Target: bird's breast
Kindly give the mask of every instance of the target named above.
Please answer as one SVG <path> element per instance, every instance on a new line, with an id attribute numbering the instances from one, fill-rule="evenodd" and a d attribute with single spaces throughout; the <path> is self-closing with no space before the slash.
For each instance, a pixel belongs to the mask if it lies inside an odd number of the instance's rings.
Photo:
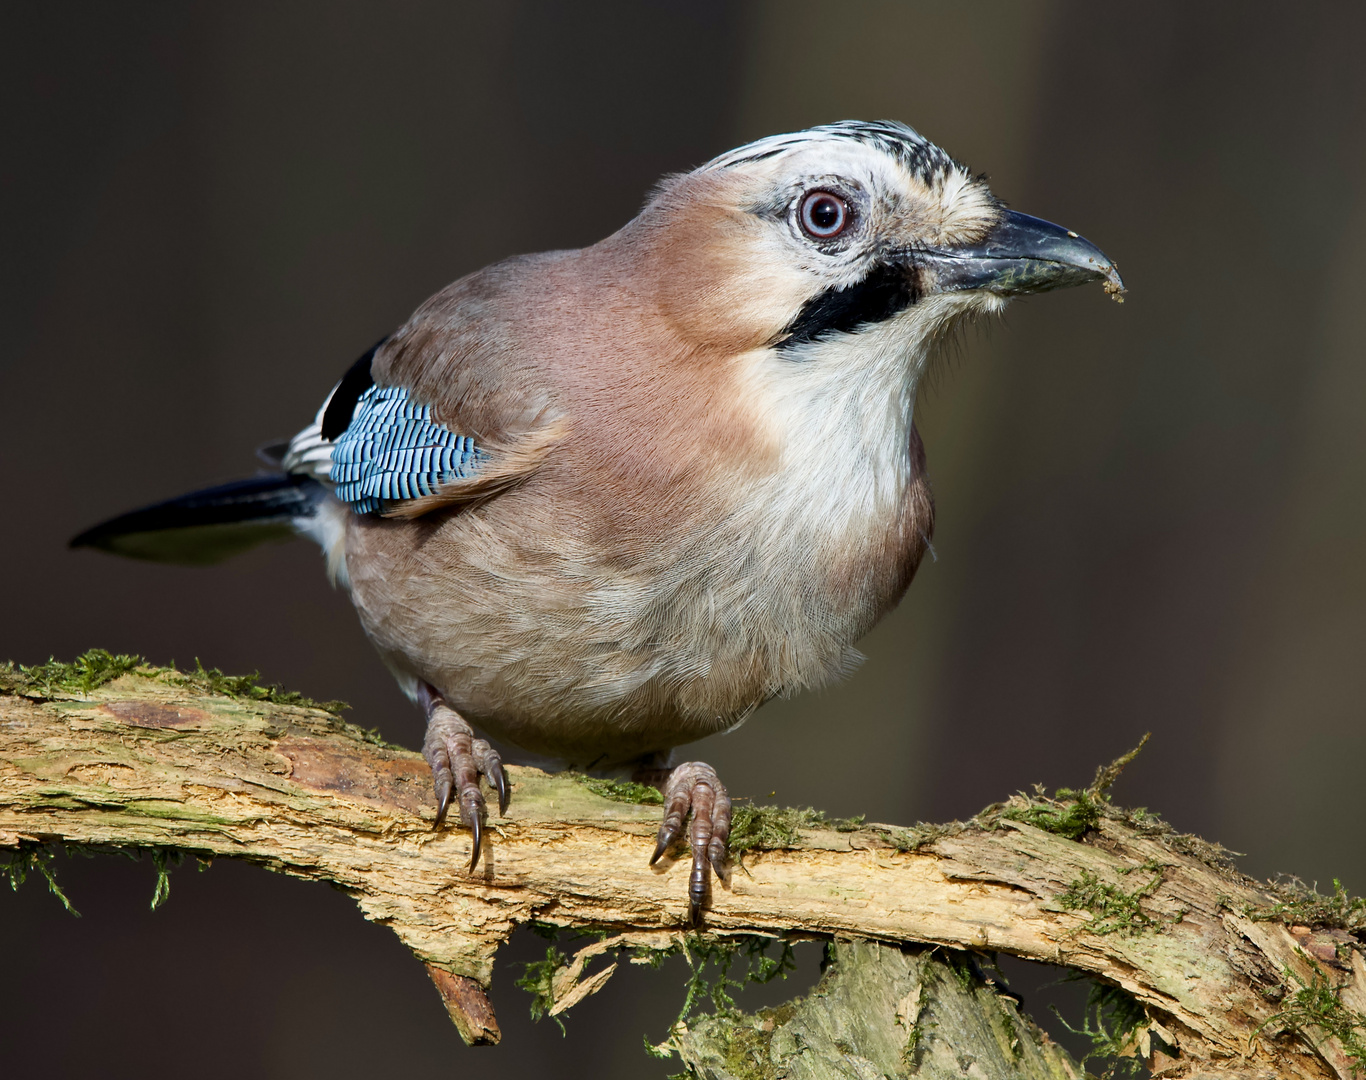
<path id="1" fill-rule="evenodd" d="M 758 355 L 733 363 L 703 391 L 683 386 L 646 395 L 596 393 L 594 408 L 574 412 L 575 428 L 562 456 L 521 486 L 477 507 L 425 523 L 356 519 L 347 536 L 347 563 L 361 619 L 391 666 L 432 683 L 484 730 L 528 750 L 585 765 L 666 749 L 730 727 L 771 696 L 819 684 L 846 671 L 857 656 L 852 645 L 902 596 L 930 531 L 932 511 L 911 416 L 915 391 L 903 360 L 889 355 L 840 366 L 818 352 L 801 361 Z"/>

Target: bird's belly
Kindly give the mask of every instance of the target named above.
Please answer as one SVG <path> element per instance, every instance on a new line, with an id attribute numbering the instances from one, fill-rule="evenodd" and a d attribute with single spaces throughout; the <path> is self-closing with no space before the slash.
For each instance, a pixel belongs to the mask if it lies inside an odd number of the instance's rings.
<path id="1" fill-rule="evenodd" d="M 392 668 L 432 684 L 448 701 L 488 734 L 526 750 L 584 766 L 626 761 L 729 729 L 770 696 L 822 682 L 850 666 L 854 642 L 905 588 L 895 574 L 871 595 L 829 587 L 812 566 L 733 537 L 714 537 L 675 549 L 651 565 L 606 559 L 571 536 L 537 537 L 479 528 L 456 515 L 440 525 L 354 518 L 346 537 L 352 595 L 365 629 Z"/>
<path id="2" fill-rule="evenodd" d="M 767 660 L 773 649 L 728 647 L 709 651 L 705 639 L 692 639 L 687 619 L 660 618 L 658 612 L 613 610 L 607 619 L 590 606 L 549 607 L 542 589 L 502 591 L 503 611 L 473 618 L 456 616 L 457 606 L 432 608 L 391 602 L 397 590 L 386 588 L 381 596 L 363 586 L 356 590 L 362 624 L 391 667 L 427 681 L 484 733 L 533 753 L 585 767 L 623 762 L 696 740 L 730 728 L 782 687 L 780 675 Z"/>

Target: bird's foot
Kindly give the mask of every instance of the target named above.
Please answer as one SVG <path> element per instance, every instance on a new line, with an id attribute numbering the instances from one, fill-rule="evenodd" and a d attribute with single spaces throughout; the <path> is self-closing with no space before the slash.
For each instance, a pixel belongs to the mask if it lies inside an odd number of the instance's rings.
<path id="1" fill-rule="evenodd" d="M 476 868 L 480 856 L 485 799 L 480 788 L 480 776 L 484 776 L 498 793 L 500 817 L 505 814 L 509 797 L 508 780 L 498 753 L 484 740 L 476 738 L 469 724 L 437 696 L 432 695 L 427 706 L 428 725 L 422 753 L 432 770 L 438 809 L 434 828 L 441 828 L 454 795 L 458 803 L 461 820 L 472 832 L 473 847 L 470 864 L 471 872 Z"/>
<path id="2" fill-rule="evenodd" d="M 664 804 L 664 818 L 658 834 L 657 847 L 650 861 L 652 865 L 680 838 L 690 809 L 692 814 L 689 836 L 693 860 L 689 883 L 690 920 L 696 925 L 708 894 L 711 869 L 724 879 L 731 822 L 731 801 L 715 770 L 703 762 L 689 762 L 674 767 L 661 785 Z"/>

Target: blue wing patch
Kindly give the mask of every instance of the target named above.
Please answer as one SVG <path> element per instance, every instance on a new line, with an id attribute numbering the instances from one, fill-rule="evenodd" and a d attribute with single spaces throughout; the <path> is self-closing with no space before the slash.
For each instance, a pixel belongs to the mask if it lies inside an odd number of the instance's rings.
<path id="1" fill-rule="evenodd" d="M 329 477 L 335 486 L 335 495 L 358 513 L 378 512 L 384 502 L 406 500 L 434 494 L 443 483 L 469 476 L 485 456 L 468 436 L 455 435 L 431 419 L 429 406 L 412 403 L 404 388 L 371 386 L 358 398 L 350 423 L 333 445 Z"/>

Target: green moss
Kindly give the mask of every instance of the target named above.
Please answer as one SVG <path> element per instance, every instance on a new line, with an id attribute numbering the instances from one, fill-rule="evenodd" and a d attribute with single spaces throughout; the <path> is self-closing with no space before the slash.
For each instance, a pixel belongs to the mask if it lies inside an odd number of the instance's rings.
<path id="1" fill-rule="evenodd" d="M 685 1001 L 675 1026 L 691 1017 L 700 1001 L 707 998 L 716 1014 L 729 1016 L 737 1014 L 736 1004 L 729 991 L 742 989 L 748 982 L 767 983 L 778 977 L 786 978 L 795 965 L 791 943 L 783 941 L 777 958 L 768 957 L 767 951 L 774 942 L 771 938 L 749 936 L 723 939 L 698 934 L 686 938 L 681 951 L 690 968 L 690 975 L 685 987 Z M 744 962 L 738 978 L 731 978 L 731 970 L 737 958 Z"/>
<path id="2" fill-rule="evenodd" d="M 1091 932 L 1100 935 L 1114 934 L 1133 935 L 1156 928 L 1160 924 L 1141 909 L 1141 900 L 1156 890 L 1163 876 L 1161 867 L 1150 862 L 1123 870 L 1126 874 L 1134 871 L 1155 872 L 1151 880 L 1128 893 L 1115 885 L 1101 881 L 1093 872 L 1083 871 L 1056 900 L 1061 906 L 1071 910 L 1086 910 L 1094 916 L 1086 928 Z"/>
<path id="3" fill-rule="evenodd" d="M 1333 880 L 1334 891 L 1331 896 L 1322 895 L 1296 878 L 1270 883 L 1268 887 L 1282 899 L 1266 907 L 1245 909 L 1241 914 L 1254 921 L 1278 921 L 1290 925 L 1300 925 L 1315 929 L 1335 929 L 1358 935 L 1366 931 L 1366 897 L 1352 897 L 1337 878 Z"/>
<path id="4" fill-rule="evenodd" d="M 779 1062 L 775 1062 L 771 1046 L 775 1031 L 792 1018 L 796 1006 L 786 1005 L 775 1009 L 762 1009 L 752 1016 L 738 1016 L 729 1022 L 710 1027 L 708 1039 L 720 1057 L 725 1076 L 741 1080 L 781 1080 L 789 1075 L 788 1069 Z M 690 1070 L 671 1076 L 667 1080 L 697 1080 L 698 1074 Z M 667 1057 L 672 1055 L 649 1044 L 647 1039 L 646 1049 L 652 1056 Z"/>
<path id="5" fill-rule="evenodd" d="M 1072 840 L 1079 840 L 1099 823 L 1101 816 L 1100 800 L 1086 790 L 1079 791 L 1063 788 L 1057 791 L 1053 798 L 1036 797 L 1023 806 L 1007 806 L 999 815 L 1000 819 L 1019 821 Z"/>
<path id="6" fill-rule="evenodd" d="M 682 1006 L 665 1042 L 656 1046 L 645 1037 L 646 1051 L 657 1057 L 671 1057 L 670 1038 L 708 1001 L 714 1014 L 731 1017 L 739 1015 L 733 993 L 749 983 L 766 983 L 784 977 L 796 967 L 791 942 L 778 941 L 777 955 L 768 955 L 776 939 L 756 936 L 722 938 L 693 933 L 680 942 L 661 949 L 621 946 L 616 954 L 629 953 L 633 963 L 644 963 L 656 970 L 671 956 L 682 955 L 689 967 Z M 547 1016 L 554 1003 L 554 978 L 571 962 L 554 941 L 564 931 L 548 923 L 534 922 L 528 925 L 540 936 L 550 939 L 544 959 L 528 963 L 515 984 L 533 995 L 530 1010 L 533 1021 Z M 604 936 L 605 931 L 576 931 L 571 936 Z M 563 1022 L 558 1015 L 554 1018 L 564 1032 Z"/>
<path id="7" fill-rule="evenodd" d="M 774 1063 L 770 1048 L 774 1026 L 766 1025 L 761 1012 L 752 1022 L 727 1024 L 717 1029 L 720 1043 L 720 1052 L 728 1074 L 748 1080 L 779 1080 L 787 1075 L 787 1070 Z"/>
<path id="8" fill-rule="evenodd" d="M 35 692 L 45 697 L 63 691 L 85 694 L 121 676 L 146 665 L 146 661 L 135 655 L 116 655 L 102 649 L 91 649 L 70 663 L 57 661 L 53 657 L 43 664 L 29 666 L 6 664 L 0 675 L 0 684 L 10 693 L 24 693 Z"/>
<path id="9" fill-rule="evenodd" d="M 61 903 L 65 910 L 78 919 L 80 915 L 58 883 L 51 865 L 56 852 L 48 845 L 21 844 L 19 848 L 9 853 L 6 862 L 0 865 L 0 872 L 7 876 L 12 890 L 17 891 L 31 872 L 41 876 L 47 883 L 49 891 Z"/>
<path id="10" fill-rule="evenodd" d="M 865 818 L 833 818 L 819 810 L 757 806 L 746 800 L 738 800 L 733 804 L 729 845 L 732 855 L 740 855 L 749 850 L 774 850 L 798 847 L 801 843 L 801 831 L 822 828 L 840 831 L 852 831 L 862 827 Z M 573 778 L 595 794 L 615 801 L 641 805 L 662 805 L 663 799 L 659 790 L 652 786 L 631 781 L 595 778 L 573 773 Z"/>
<path id="11" fill-rule="evenodd" d="M 1110 808 L 1109 790 L 1129 764 L 1136 758 L 1151 737 L 1146 733 L 1137 746 L 1106 765 L 1100 766 L 1091 785 L 1084 789 L 1060 788 L 1049 798 L 1041 785 L 1036 786 L 1034 796 L 1020 795 L 1005 803 L 993 805 L 979 814 L 977 820 L 985 827 L 994 827 L 1002 820 L 1018 821 L 1073 840 L 1079 840 L 1097 826 Z"/>
<path id="12" fill-rule="evenodd" d="M 1145 733 L 1138 744 L 1131 750 L 1121 755 L 1106 765 L 1099 767 L 1091 785 L 1087 790 L 1094 797 L 1106 797 L 1109 790 L 1118 779 L 1124 770 L 1141 752 L 1151 738 L 1151 733 Z"/>
<path id="13" fill-rule="evenodd" d="M 170 886 L 169 868 L 180 865 L 184 857 L 184 852 L 174 848 L 154 848 L 149 850 L 157 875 L 156 883 L 149 908 L 154 911 L 162 905 L 169 898 Z"/>
<path id="14" fill-rule="evenodd" d="M 573 774 L 572 778 L 578 781 L 595 794 L 614 801 L 642 805 L 662 805 L 663 799 L 661 792 L 653 786 L 636 782 L 594 778 L 580 774 Z"/>
<path id="15" fill-rule="evenodd" d="M 1308 982 L 1287 968 L 1285 972 L 1287 984 L 1294 983 L 1297 988 L 1286 997 L 1281 1008 L 1258 1027 L 1256 1035 L 1271 1028 L 1274 1034 L 1293 1033 L 1314 1046 L 1316 1030 L 1323 1038 L 1336 1038 L 1356 1072 L 1366 1072 L 1366 1017 L 1344 1005 L 1322 967 L 1301 950 L 1296 950 L 1313 968 Z"/>
<path id="16" fill-rule="evenodd" d="M 28 666 L 6 663 L 0 667 L 0 692 L 49 698 L 61 693 L 87 694 L 123 675 L 134 673 L 152 679 L 206 693 L 246 700 L 316 709 L 336 713 L 349 708 L 344 701 L 319 701 L 294 691 L 287 691 L 278 685 L 261 685 L 259 673 L 243 676 L 230 676 L 215 668 L 207 668 L 196 658 L 194 672 L 180 672 L 174 665 L 159 667 L 136 655 L 111 653 L 102 649 L 91 649 L 70 663 L 51 659 L 43 664 Z"/>
<path id="17" fill-rule="evenodd" d="M 145 847 L 134 845 L 74 844 L 60 846 L 65 856 L 79 855 L 86 858 L 112 854 L 138 862 L 145 853 L 150 856 L 156 875 L 150 907 L 154 911 L 167 901 L 170 890 L 170 870 L 182 863 L 189 852 L 175 847 Z M 47 882 L 49 890 L 69 913 L 76 917 L 81 917 L 57 882 L 53 865 L 58 845 L 25 844 L 9 854 L 8 862 L 0 862 L 0 875 L 7 875 L 12 889 L 17 890 L 30 873 L 36 873 Z M 213 857 L 210 853 L 194 853 L 201 873 L 211 865 Z"/>
<path id="18" fill-rule="evenodd" d="M 1081 1027 L 1075 1027 L 1064 1018 L 1055 1006 L 1049 1006 L 1067 1030 L 1090 1040 L 1091 1047 L 1079 1064 L 1084 1068 L 1093 1059 L 1106 1067 L 1099 1077 L 1103 1080 L 1124 1076 L 1138 1077 L 1144 1069 L 1135 1051 L 1139 1033 L 1147 1023 L 1146 1011 L 1134 997 L 1117 986 L 1093 982 L 1084 1009 Z M 1094 1075 L 1088 1069 L 1086 1076 Z"/>
<path id="19" fill-rule="evenodd" d="M 1109 798 L 1092 799 L 1088 793 L 1059 789 L 1051 799 L 1038 790 L 1032 795 L 1018 794 L 1005 803 L 998 803 L 984 809 L 966 826 L 989 830 L 999 828 L 1002 821 L 1021 821 L 1075 841 L 1083 841 L 1090 830 L 1098 827 L 1102 821 L 1111 820 L 1143 837 L 1161 844 L 1173 852 L 1192 857 L 1213 871 L 1241 881 L 1233 854 L 1221 845 L 1190 834 L 1180 833 L 1158 816 L 1141 807 L 1132 809 L 1113 805 Z M 1075 798 L 1083 795 L 1087 804 L 1078 806 Z"/>
<path id="20" fill-rule="evenodd" d="M 338 700 L 315 700 L 295 691 L 287 691 L 277 684 L 261 685 L 259 672 L 241 676 L 228 676 L 217 668 L 205 668 L 200 660 L 195 658 L 195 671 L 182 673 L 171 667 L 159 670 L 159 674 L 165 681 L 211 694 L 245 700 L 316 709 L 336 714 L 350 708 L 346 702 Z"/>
<path id="21" fill-rule="evenodd" d="M 646 1051 L 661 1059 L 672 1056 L 674 1034 L 685 1028 L 704 1000 L 710 1001 L 713 1014 L 730 1019 L 742 1019 L 732 993 L 751 983 L 766 983 L 780 977 L 785 979 L 795 965 L 791 942 L 781 941 L 777 957 L 767 955 L 775 939 L 755 936 L 719 938 L 694 933 L 679 945 L 663 950 L 653 950 L 652 966 L 657 966 L 668 955 L 682 954 L 689 967 L 683 1005 L 664 1042 L 657 1045 L 645 1039 Z M 725 1053 L 733 1075 L 767 1077 L 769 1073 L 752 1071 L 757 1067 L 755 1054 L 766 1041 L 766 1033 L 743 1023 L 726 1025 L 727 1048 Z M 795 1005 L 788 1003 L 775 1010 L 767 1010 L 758 1014 L 776 1016 Z M 736 978 L 731 974 L 737 959 L 744 963 Z"/>
<path id="22" fill-rule="evenodd" d="M 970 955 L 960 950 L 945 949 L 942 954 L 944 958 L 944 965 L 954 976 L 960 988 L 967 993 L 971 993 L 976 987 L 984 982 L 982 975 Z"/>
<path id="23" fill-rule="evenodd" d="M 801 830 L 832 829 L 836 831 L 855 831 L 863 826 L 864 820 L 862 816 L 851 818 L 832 818 L 820 810 L 759 806 L 739 800 L 733 806 L 729 846 L 732 854 L 738 855 L 750 850 L 778 850 L 797 847 L 801 842 Z"/>
<path id="24" fill-rule="evenodd" d="M 1060 788 L 1049 797 L 1042 785 L 1036 785 L 1032 794 L 1019 793 L 1007 801 L 987 807 L 972 820 L 971 826 L 988 830 L 998 828 L 1003 821 L 1019 821 L 1072 840 L 1081 841 L 1104 820 L 1113 821 L 1176 852 L 1196 859 L 1214 871 L 1238 877 L 1233 854 L 1220 845 L 1192 835 L 1179 833 L 1157 815 L 1144 808 L 1123 808 L 1112 804 L 1109 789 L 1148 741 L 1146 734 L 1137 747 L 1098 769 L 1092 784 L 1083 790 Z"/>
<path id="25" fill-rule="evenodd" d="M 514 984 L 532 994 L 530 1012 L 533 1021 L 538 1021 L 547 1014 L 554 1004 L 553 984 L 556 974 L 568 964 L 568 957 L 552 943 L 547 949 L 545 959 L 527 963 L 523 974 Z M 553 1016 L 554 1020 L 564 1035 L 566 1030 L 559 1016 Z"/>
<path id="26" fill-rule="evenodd" d="M 1079 840 L 1099 824 L 1109 803 L 1108 791 L 1127 764 L 1134 759 L 1149 739 L 1146 734 L 1139 746 L 1104 766 L 1099 767 L 1093 784 L 1085 789 L 1059 788 L 1050 798 L 1041 785 L 1036 786 L 1033 796 L 1020 795 L 1005 804 L 997 804 L 978 815 L 979 820 L 990 827 L 1002 820 L 1018 821 L 1072 840 Z"/>

